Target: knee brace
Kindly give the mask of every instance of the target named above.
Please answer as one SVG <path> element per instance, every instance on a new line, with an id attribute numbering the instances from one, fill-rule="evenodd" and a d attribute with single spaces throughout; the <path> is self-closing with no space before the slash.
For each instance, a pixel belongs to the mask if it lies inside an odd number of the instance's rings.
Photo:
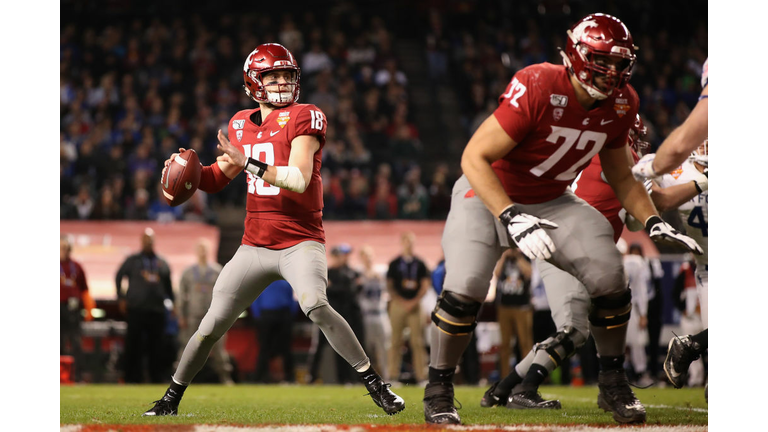
<path id="1" fill-rule="evenodd" d="M 590 323 L 595 326 L 610 329 L 622 326 L 627 324 L 629 320 L 632 307 L 631 302 L 632 298 L 631 291 L 628 287 L 627 290 L 618 295 L 609 295 L 597 297 L 592 299 L 592 308 L 589 317 Z"/>
<path id="2" fill-rule="evenodd" d="M 545 341 L 534 346 L 534 351 L 545 350 L 557 368 L 561 364 L 563 360 L 567 359 L 574 355 L 579 348 L 586 342 L 586 337 L 569 325 L 564 328 L 564 329 L 552 335 Z"/>
<path id="3" fill-rule="evenodd" d="M 450 335 L 457 336 L 463 336 L 472 332 L 475 328 L 477 324 L 477 315 L 482 304 L 475 301 L 468 303 L 447 291 L 443 290 L 438 299 L 435 307 L 431 315 L 431 319 L 441 331 Z M 464 321 L 470 322 L 456 322 L 445 316 L 446 314 Z"/>

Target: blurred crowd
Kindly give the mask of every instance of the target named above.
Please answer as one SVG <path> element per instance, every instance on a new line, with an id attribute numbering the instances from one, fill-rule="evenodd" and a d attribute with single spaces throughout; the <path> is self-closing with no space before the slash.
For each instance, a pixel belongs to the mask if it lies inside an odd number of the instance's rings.
<path id="1" fill-rule="evenodd" d="M 313 6 L 295 14 L 232 13 L 138 16 L 128 19 L 88 19 L 89 14 L 65 21 L 60 32 L 60 218 L 69 219 L 195 220 L 216 223 L 215 207 L 243 205 L 246 182 L 239 179 L 211 197 L 200 191 L 184 206 L 170 208 L 161 195 L 159 181 L 163 161 L 180 147 L 195 149 L 205 165 L 213 162 L 217 153 L 215 135 L 237 111 L 256 107 L 242 90 L 242 61 L 253 48 L 263 42 L 280 42 L 295 54 L 302 70 L 300 102 L 319 105 L 330 121 L 323 156 L 324 215 L 326 219 L 443 219 L 448 213 L 452 183 L 461 171 L 456 157 L 425 161 L 424 138 L 414 120 L 412 92 L 395 39 L 405 38 L 403 24 L 391 15 L 380 16 L 343 1 Z M 412 11 L 425 26 L 415 30 L 425 49 L 424 63 L 432 92 L 439 86 L 451 87 L 459 101 L 464 142 L 495 107 L 512 75 L 524 66 L 544 61 L 561 63 L 558 51 L 573 20 L 597 7 L 589 1 L 494 2 L 483 0 L 448 2 L 439 8 L 417 7 Z M 699 94 L 699 74 L 707 53 L 706 8 L 679 4 L 674 7 L 646 0 L 628 3 L 611 3 L 605 11 L 625 20 L 641 50 L 631 83 L 638 91 L 650 142 L 656 147 L 687 115 Z"/>
<path id="2" fill-rule="evenodd" d="M 640 98 L 640 113 L 648 127 L 648 139 L 655 150 L 672 130 L 684 120 L 697 101 L 700 93 L 701 70 L 708 54 L 707 31 L 707 8 L 696 4 L 666 3 L 649 0 L 607 3 L 590 1 L 549 0 L 534 2 L 498 2 L 481 0 L 474 2 L 457 2 L 441 10 L 433 9 L 428 14 L 425 39 L 430 77 L 435 81 L 448 83 L 455 88 L 462 108 L 462 125 L 470 136 L 498 105 L 498 97 L 503 94 L 513 73 L 529 65 L 544 62 L 562 64 L 559 48 L 565 46 L 566 31 L 578 18 L 594 12 L 602 12 L 618 17 L 626 24 L 639 48 L 637 62 L 630 83 L 637 91 Z"/>
<path id="3" fill-rule="evenodd" d="M 418 130 L 411 119 L 406 76 L 401 70 L 392 48 L 393 33 L 381 18 L 364 16 L 356 12 L 332 14 L 307 13 L 299 19 L 287 14 L 280 20 L 257 14 L 223 15 L 212 18 L 195 15 L 190 19 L 138 19 L 122 24 L 71 23 L 62 27 L 60 88 L 61 112 L 61 218 L 72 219 L 214 220 L 211 205 L 243 203 L 245 181 L 235 181 L 215 197 L 199 192 L 192 201 L 177 209 L 166 206 L 158 183 L 164 159 L 181 147 L 195 149 L 205 165 L 215 161 L 216 130 L 223 129 L 237 111 L 257 106 L 242 92 L 242 61 L 257 44 L 274 41 L 283 44 L 295 54 L 302 69 L 300 102 L 315 104 L 325 112 L 329 122 L 323 160 L 326 218 L 360 219 L 425 218 L 428 214 L 427 194 L 419 166 L 422 150 Z"/>

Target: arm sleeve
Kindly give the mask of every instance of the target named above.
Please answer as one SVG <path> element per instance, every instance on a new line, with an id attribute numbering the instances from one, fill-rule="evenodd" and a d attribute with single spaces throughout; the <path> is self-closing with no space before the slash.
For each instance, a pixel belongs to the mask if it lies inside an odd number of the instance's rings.
<path id="1" fill-rule="evenodd" d="M 216 193 L 223 189 L 232 180 L 226 176 L 216 162 L 211 165 L 202 167 L 200 182 L 198 188 L 203 191 L 209 193 Z"/>

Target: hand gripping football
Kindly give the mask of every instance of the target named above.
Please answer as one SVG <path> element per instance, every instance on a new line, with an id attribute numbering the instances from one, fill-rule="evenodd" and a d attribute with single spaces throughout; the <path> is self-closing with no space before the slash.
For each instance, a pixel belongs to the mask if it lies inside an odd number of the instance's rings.
<path id="1" fill-rule="evenodd" d="M 164 175 L 161 180 L 163 195 L 170 206 L 177 206 L 188 200 L 195 192 L 199 185 L 202 168 L 198 156 L 195 151 L 190 149 L 183 152 L 175 157 L 164 171 Z"/>

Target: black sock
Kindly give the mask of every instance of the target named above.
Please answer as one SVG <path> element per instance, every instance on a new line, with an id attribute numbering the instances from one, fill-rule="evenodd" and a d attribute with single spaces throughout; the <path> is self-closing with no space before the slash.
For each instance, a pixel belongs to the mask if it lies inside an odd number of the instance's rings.
<path id="1" fill-rule="evenodd" d="M 537 390 L 538 388 L 543 382 L 549 373 L 547 369 L 544 366 L 533 363 L 530 367 L 525 377 L 522 381 L 521 387 L 523 391 L 528 391 Z"/>
<path id="2" fill-rule="evenodd" d="M 180 401 L 185 391 L 188 386 L 186 385 L 178 384 L 172 380 L 166 392 L 165 397 L 176 402 Z"/>
<path id="3" fill-rule="evenodd" d="M 379 374 L 375 370 L 372 365 L 369 368 L 362 372 L 357 372 L 362 382 L 367 385 L 371 384 L 380 378 Z"/>
<path id="4" fill-rule="evenodd" d="M 695 335 L 691 335 L 691 340 L 695 342 L 700 346 L 700 350 L 698 350 L 698 354 L 701 354 L 708 349 L 708 329 L 706 329 L 701 332 Z"/>
<path id="5" fill-rule="evenodd" d="M 514 387 L 518 384 L 522 382 L 522 379 L 513 367 L 511 373 L 499 382 L 494 393 L 497 396 L 504 396 L 509 395 Z"/>
<path id="6" fill-rule="evenodd" d="M 602 371 L 619 370 L 623 369 L 623 365 L 625 360 L 624 354 L 619 356 L 600 356 L 599 359 L 600 368 Z"/>
<path id="7" fill-rule="evenodd" d="M 430 367 L 428 375 L 430 383 L 452 383 L 455 372 L 455 368 L 445 369 L 437 369 Z"/>

